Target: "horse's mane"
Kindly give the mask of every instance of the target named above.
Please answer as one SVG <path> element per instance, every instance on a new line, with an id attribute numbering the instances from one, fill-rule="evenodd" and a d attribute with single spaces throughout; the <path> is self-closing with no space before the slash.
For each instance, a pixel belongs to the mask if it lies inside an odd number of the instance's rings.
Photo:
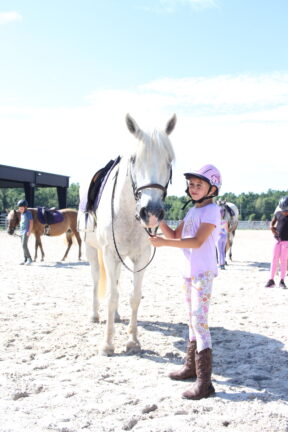
<path id="1" fill-rule="evenodd" d="M 137 138 L 136 145 L 132 151 L 131 156 L 142 162 L 149 162 L 152 156 L 159 155 L 159 164 L 161 160 L 167 164 L 172 162 L 175 158 L 174 150 L 168 137 L 165 132 L 160 131 L 155 129 L 151 134 L 141 131 L 138 134 Z"/>

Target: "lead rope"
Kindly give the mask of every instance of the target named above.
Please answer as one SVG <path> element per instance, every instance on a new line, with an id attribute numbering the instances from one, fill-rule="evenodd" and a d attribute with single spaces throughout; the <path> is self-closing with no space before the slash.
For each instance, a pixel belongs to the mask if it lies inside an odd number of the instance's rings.
<path id="1" fill-rule="evenodd" d="M 111 203 L 112 226 L 112 234 L 114 246 L 119 259 L 124 266 L 127 270 L 133 273 L 137 273 L 142 271 L 148 267 L 148 266 L 152 261 L 154 257 L 156 252 L 156 248 L 154 246 L 154 250 L 152 255 L 150 259 L 146 265 L 140 269 L 136 270 L 132 270 L 124 261 L 120 254 L 116 243 L 114 227 L 114 201 L 116 186 L 118 174 L 119 170 L 118 169 L 115 175 L 115 179 L 113 187 Z M 152 235 L 149 229 L 145 229 L 145 230 L 151 238 Z"/>

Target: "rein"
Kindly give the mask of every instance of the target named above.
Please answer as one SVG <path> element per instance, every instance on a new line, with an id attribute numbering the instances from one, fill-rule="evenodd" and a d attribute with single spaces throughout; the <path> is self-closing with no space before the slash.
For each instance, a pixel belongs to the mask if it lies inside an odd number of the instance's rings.
<path id="1" fill-rule="evenodd" d="M 112 233 L 113 241 L 116 252 L 119 259 L 126 269 L 133 273 L 137 273 L 142 271 L 148 267 L 148 266 L 152 261 L 154 257 L 156 252 L 156 248 L 154 246 L 154 250 L 152 255 L 150 259 L 146 265 L 140 269 L 136 270 L 131 269 L 124 261 L 122 257 L 121 256 L 116 243 L 114 227 L 114 221 L 115 217 L 114 208 L 114 202 L 116 186 L 118 175 L 119 169 L 118 169 L 115 175 L 115 177 L 112 194 L 111 203 L 112 226 Z M 147 228 L 145 228 L 145 230 L 150 237 L 152 237 L 151 229 Z M 152 187 L 152 185 L 148 185 L 137 189 L 138 191 L 143 189 L 145 188 Z M 159 189 L 159 186 L 164 189 L 162 185 L 153 185 L 153 187 L 158 187 Z M 135 192 L 134 194 L 134 195 L 136 199 Z"/>

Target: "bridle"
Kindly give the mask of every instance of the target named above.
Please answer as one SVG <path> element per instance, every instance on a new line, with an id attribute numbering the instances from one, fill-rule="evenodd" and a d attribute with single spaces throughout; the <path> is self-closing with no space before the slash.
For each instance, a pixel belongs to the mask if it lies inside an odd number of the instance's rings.
<path id="1" fill-rule="evenodd" d="M 149 183 L 149 184 L 138 187 L 137 186 L 136 182 L 133 177 L 133 167 L 135 163 L 135 158 L 131 158 L 130 161 L 130 175 L 135 201 L 137 202 L 140 200 L 141 196 L 141 191 L 147 189 L 160 189 L 163 193 L 163 200 L 165 200 L 167 193 L 168 186 L 172 181 L 172 168 L 170 164 L 170 173 L 169 178 L 165 186 L 162 185 L 158 183 Z"/>
<path id="2" fill-rule="evenodd" d="M 16 235 L 15 232 L 16 228 L 19 223 L 19 218 L 16 210 L 13 210 L 13 218 L 9 219 L 8 232 L 9 234 L 11 231 L 11 235 Z"/>
<path id="3" fill-rule="evenodd" d="M 130 158 L 130 178 L 131 180 L 133 193 L 136 204 L 138 203 L 141 197 L 141 191 L 147 189 L 160 189 L 163 193 L 163 200 L 165 200 L 169 183 L 172 181 L 172 168 L 170 165 L 170 173 L 168 181 L 166 186 L 156 183 L 149 183 L 138 188 L 136 182 L 133 178 L 132 172 L 132 168 L 135 162 L 135 158 Z M 111 200 L 112 229 L 112 233 L 113 241 L 116 252 L 119 259 L 126 269 L 133 273 L 137 273 L 142 271 L 147 268 L 152 261 L 155 255 L 156 251 L 155 247 L 152 255 L 147 264 L 143 267 L 141 269 L 135 270 L 132 269 L 126 264 L 121 256 L 116 243 L 114 225 L 115 214 L 114 209 L 114 202 L 116 186 L 118 175 L 119 167 L 114 178 L 114 182 Z M 151 228 L 143 228 L 150 237 L 154 237 L 153 236 Z M 136 214 L 136 219 L 140 221 L 140 216 Z M 155 232 L 156 234 L 157 228 Z"/>

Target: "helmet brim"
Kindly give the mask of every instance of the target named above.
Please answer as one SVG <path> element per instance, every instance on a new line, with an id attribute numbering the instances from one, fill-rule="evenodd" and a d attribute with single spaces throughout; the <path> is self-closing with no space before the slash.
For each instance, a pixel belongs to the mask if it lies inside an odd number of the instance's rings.
<path id="1" fill-rule="evenodd" d="M 191 173 L 184 173 L 184 175 L 187 180 L 193 177 L 199 178 L 200 179 L 206 182 L 210 185 L 210 182 L 208 178 L 197 173 L 193 173 L 193 172 Z"/>

